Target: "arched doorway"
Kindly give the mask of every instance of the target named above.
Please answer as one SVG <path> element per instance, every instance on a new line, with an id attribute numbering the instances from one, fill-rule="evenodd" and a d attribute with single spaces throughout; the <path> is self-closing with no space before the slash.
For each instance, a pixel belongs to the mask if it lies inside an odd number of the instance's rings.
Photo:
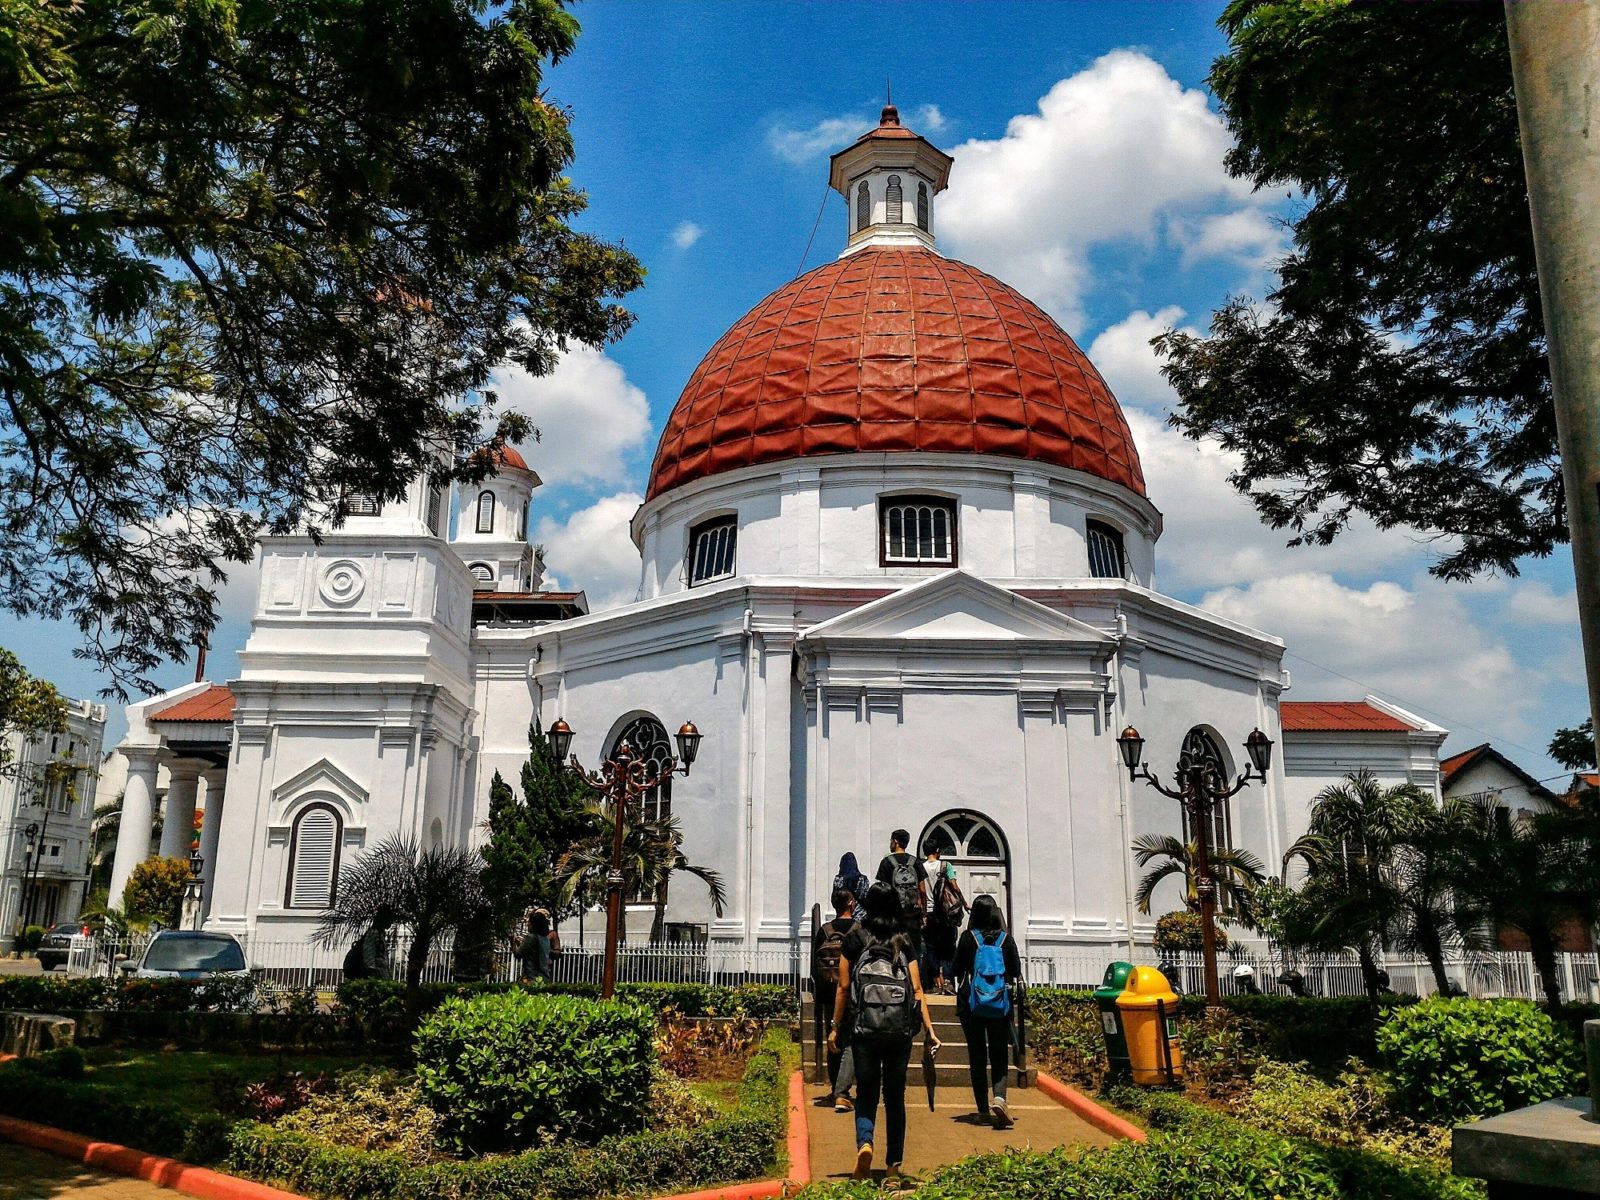
<path id="1" fill-rule="evenodd" d="M 993 896 L 1011 924 L 1009 881 L 1009 849 L 1004 836 L 998 826 L 981 814 L 967 810 L 952 810 L 936 817 L 925 826 L 914 850 L 920 851 L 930 840 L 939 847 L 941 858 L 955 867 L 957 881 L 969 903 L 981 895 Z"/>

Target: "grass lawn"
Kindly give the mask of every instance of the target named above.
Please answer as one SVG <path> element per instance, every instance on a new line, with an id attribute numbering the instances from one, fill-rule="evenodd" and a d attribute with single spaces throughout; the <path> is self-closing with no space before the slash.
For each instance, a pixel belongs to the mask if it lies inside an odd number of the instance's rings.
<path id="1" fill-rule="evenodd" d="M 736 1108 L 740 1097 L 741 1084 L 737 1081 L 720 1081 L 706 1082 L 690 1081 L 688 1085 L 691 1091 L 701 1099 L 715 1106 L 722 1111 L 731 1111 Z"/>
<path id="2" fill-rule="evenodd" d="M 297 1071 L 310 1077 L 325 1072 L 329 1075 L 363 1065 L 382 1065 L 390 1060 L 374 1056 L 284 1053 L 242 1054 L 117 1046 L 86 1049 L 89 1070 L 84 1082 L 113 1089 L 127 1101 L 170 1104 L 195 1113 L 212 1113 L 218 1110 L 212 1081 L 222 1074 L 242 1083 L 263 1080 L 280 1070 Z"/>

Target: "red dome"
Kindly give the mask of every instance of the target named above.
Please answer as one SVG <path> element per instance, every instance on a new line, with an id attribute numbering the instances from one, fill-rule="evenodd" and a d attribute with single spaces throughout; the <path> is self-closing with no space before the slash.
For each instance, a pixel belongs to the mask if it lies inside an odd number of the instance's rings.
<path id="1" fill-rule="evenodd" d="M 648 497 L 728 470 L 790 458 L 861 451 L 967 452 L 1006 455 L 1084 471 L 1145 495 L 1142 472 L 1133 440 L 1116 400 L 1083 352 L 1039 307 L 985 272 L 922 249 L 871 248 L 819 267 L 779 289 L 751 310 L 715 344 L 693 373 L 666 424 L 652 468 Z"/>
<path id="2" fill-rule="evenodd" d="M 506 444 L 501 449 L 498 456 L 498 464 L 518 470 L 529 471 L 528 466 L 524 458 L 516 448 Z"/>

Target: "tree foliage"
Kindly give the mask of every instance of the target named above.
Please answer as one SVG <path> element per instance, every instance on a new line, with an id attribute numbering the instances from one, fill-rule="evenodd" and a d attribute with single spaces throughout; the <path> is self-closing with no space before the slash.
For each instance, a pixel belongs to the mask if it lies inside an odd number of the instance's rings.
<path id="1" fill-rule="evenodd" d="M 30 674 L 13 652 L 0 647 L 0 777 L 17 774 L 22 765 L 13 755 L 12 735 L 18 735 L 24 744 L 36 743 L 45 736 L 66 732 L 67 710 L 66 703 L 51 684 Z"/>
<path id="2" fill-rule="evenodd" d="M 1563 766 L 1574 771 L 1592 769 L 1597 765 L 1596 748 L 1592 718 L 1587 718 L 1578 727 L 1557 729 L 1548 747 L 1549 756 Z"/>
<path id="3" fill-rule="evenodd" d="M 125 888 L 122 899 L 123 911 L 130 920 L 156 920 L 169 928 L 179 925 L 183 899 L 191 874 L 188 862 L 182 859 L 157 857 L 148 859 L 136 865 Z"/>
<path id="4" fill-rule="evenodd" d="M 491 785 L 487 826 L 488 838 L 482 851 L 485 862 L 483 884 L 501 922 L 506 924 L 531 907 L 544 907 L 555 915 L 595 898 L 580 890 L 563 905 L 555 871 L 559 857 L 577 842 L 596 833 L 589 790 L 575 774 L 564 769 L 555 758 L 537 720 L 529 729 L 529 758 L 520 771 L 520 799 L 497 772 Z"/>
<path id="5" fill-rule="evenodd" d="M 0 604 L 21 615 L 70 616 L 84 633 L 84 652 L 125 692 L 165 658 L 180 659 L 213 628 L 225 563 L 249 561 L 256 533 L 338 523 L 355 494 L 397 499 L 423 471 L 437 480 L 482 478 L 493 461 L 484 451 L 528 434 L 526 419 L 504 412 L 486 435 L 491 371 L 505 362 L 545 374 L 569 341 L 600 344 L 624 331 L 630 317 L 610 300 L 638 286 L 643 272 L 631 254 L 570 228 L 586 199 L 563 173 L 574 155 L 567 114 L 544 94 L 545 70 L 572 50 L 578 25 L 556 0 L 274 0 L 87 0 L 82 3 L 9 3 L 0 8 Z"/>
<path id="6" fill-rule="evenodd" d="M 1154 340 L 1180 402 L 1172 423 L 1191 438 L 1214 437 L 1243 458 L 1231 480 L 1272 527 L 1292 531 L 1292 544 L 1329 542 L 1358 514 L 1385 528 L 1408 525 L 1446 541 L 1433 573 L 1457 580 L 1491 568 L 1514 574 L 1519 556 L 1546 555 L 1567 536 L 1539 295 L 1502 4 L 1491 0 L 1444 5 L 1351 3 L 1346 0 L 1232 0 L 1220 21 L 1231 47 L 1214 65 L 1209 80 L 1235 142 L 1225 161 L 1229 172 L 1262 188 L 1294 188 L 1303 199 L 1267 305 L 1233 297 L 1214 313 L 1208 337 L 1170 331 Z"/>
<path id="7" fill-rule="evenodd" d="M 1139 880 L 1135 894 L 1138 912 L 1150 914 L 1154 891 L 1169 876 L 1180 876 L 1186 911 L 1199 914 L 1200 904 L 1198 888 L 1198 845 L 1193 841 L 1186 843 L 1170 835 L 1141 835 L 1132 844 L 1136 866 L 1143 868 L 1155 863 Z M 1208 854 L 1211 876 L 1216 883 L 1219 914 L 1224 921 L 1236 918 L 1248 927 L 1253 918 L 1253 892 L 1265 879 L 1263 864 L 1253 853 L 1239 848 L 1210 846 Z"/>

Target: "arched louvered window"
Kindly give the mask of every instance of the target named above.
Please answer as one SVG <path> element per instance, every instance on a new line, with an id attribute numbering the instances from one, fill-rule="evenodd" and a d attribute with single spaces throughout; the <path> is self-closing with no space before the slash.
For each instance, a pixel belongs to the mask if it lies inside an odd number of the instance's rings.
<path id="1" fill-rule="evenodd" d="M 477 499 L 476 512 L 476 533 L 492 533 L 494 528 L 494 497 L 492 492 L 488 490 L 483 490 Z"/>
<path id="2" fill-rule="evenodd" d="M 1187 734 L 1180 750 L 1179 771 L 1186 771 L 1193 766 L 1202 766 L 1213 772 L 1220 783 L 1226 786 L 1229 776 L 1229 768 L 1225 754 L 1212 734 L 1204 728 L 1195 727 Z M 1233 845 L 1229 801 L 1221 800 L 1215 804 L 1207 820 L 1209 846 L 1212 852 L 1231 849 Z M 1187 810 L 1181 805 L 1182 837 L 1185 845 L 1194 839 Z M 1234 907 L 1231 892 L 1219 888 L 1217 898 L 1219 907 L 1225 911 L 1232 911 Z"/>
<path id="3" fill-rule="evenodd" d="M 342 822 L 337 812 L 328 804 L 311 804 L 296 817 L 292 827 L 285 907 L 323 909 L 332 903 L 338 875 Z"/>
<path id="4" fill-rule="evenodd" d="M 881 565 L 908 565 L 919 564 L 954 565 L 957 561 L 955 504 L 950 500 L 937 497 L 896 496 L 880 500 Z"/>
<path id="5" fill-rule="evenodd" d="M 474 591 L 493 590 L 495 582 L 495 573 L 493 567 L 485 563 L 474 563 L 469 568 L 474 578 Z"/>
<path id="6" fill-rule="evenodd" d="M 916 208 L 916 221 L 918 228 L 924 231 L 930 231 L 930 202 L 928 188 L 926 183 L 919 182 L 917 191 Z"/>
<path id="7" fill-rule="evenodd" d="M 856 227 L 857 231 L 864 229 L 870 224 L 871 204 L 869 185 L 864 179 L 859 185 L 856 194 Z"/>
<path id="8" fill-rule="evenodd" d="M 1087 545 L 1090 573 L 1094 578 L 1126 578 L 1126 557 L 1122 532 L 1100 521 L 1090 520 L 1086 526 Z"/>
<path id="9" fill-rule="evenodd" d="M 691 530 L 688 564 L 688 582 L 690 586 L 735 575 L 736 566 L 737 529 L 735 517 L 725 517 L 712 520 L 695 527 Z"/>
<path id="10" fill-rule="evenodd" d="M 346 504 L 349 515 L 354 516 L 375 516 L 380 515 L 381 505 L 374 494 L 365 492 L 350 492 L 347 496 Z"/>
<path id="11" fill-rule="evenodd" d="M 648 776 L 664 775 L 659 784 L 644 794 L 642 798 L 644 818 L 648 820 L 662 820 L 671 816 L 671 775 L 665 773 L 673 757 L 672 745 L 662 724 L 652 716 L 641 716 L 633 720 L 620 732 L 612 749 L 613 756 L 620 743 L 627 742 L 637 758 L 642 759 Z"/>
<path id="12" fill-rule="evenodd" d="M 894 224 L 903 222 L 903 196 L 900 176 L 892 175 L 888 177 L 885 195 L 886 203 L 886 223 Z"/>

